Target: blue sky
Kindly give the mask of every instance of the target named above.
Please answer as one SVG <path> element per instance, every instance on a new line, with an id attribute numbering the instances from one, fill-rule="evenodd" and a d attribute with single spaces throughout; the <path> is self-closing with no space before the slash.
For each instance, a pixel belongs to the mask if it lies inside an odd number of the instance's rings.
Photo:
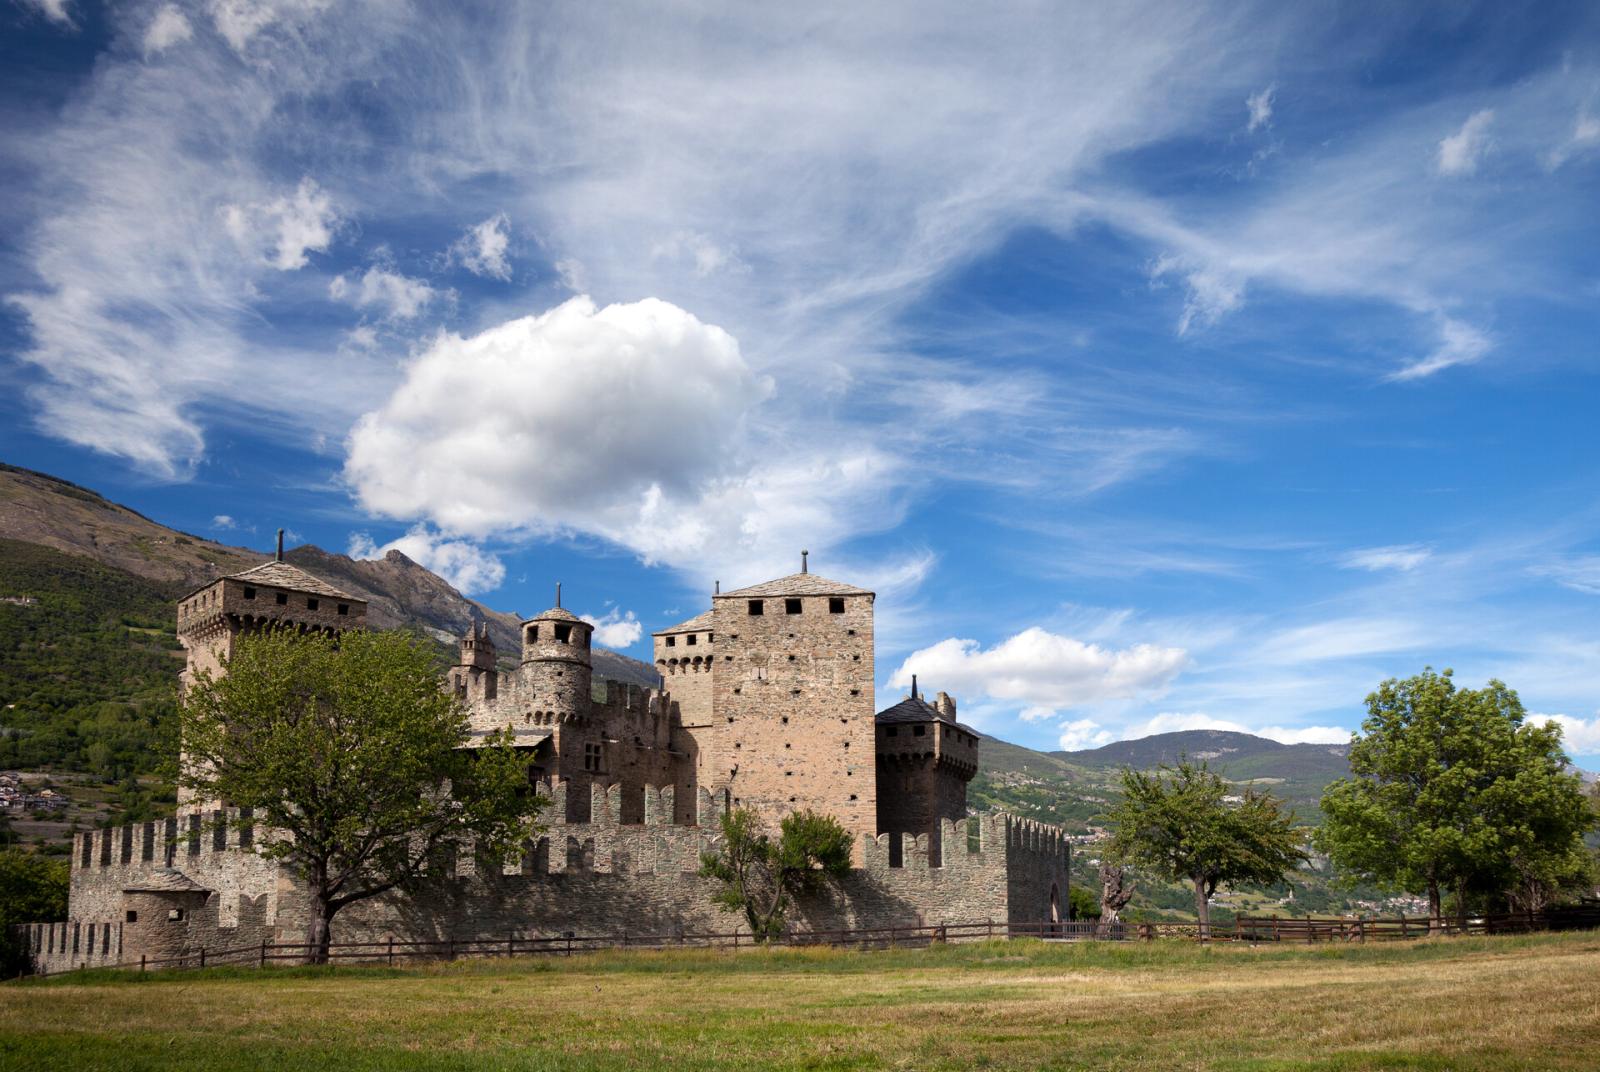
<path id="1" fill-rule="evenodd" d="M 1540 717 L 1558 717 L 1582 763 L 1600 767 L 1600 436 L 1595 435 L 1600 294 L 1600 11 L 1592 5 L 948 5 L 424 5 L 316 0 L 214 0 L 201 4 L 12 0 L 1 11 L 0 458 L 80 481 L 181 529 L 265 549 L 277 525 L 325 548 L 372 556 L 396 545 L 494 607 L 533 613 L 557 581 L 612 645 L 648 658 L 648 632 L 706 608 L 710 590 L 792 572 L 806 547 L 816 571 L 877 589 L 879 701 L 893 702 L 914 670 L 984 730 L 1037 747 L 1080 747 L 1166 729 L 1227 725 L 1291 740 L 1336 740 L 1360 723 L 1363 696 L 1383 678 L 1449 665 L 1467 685 L 1503 677 Z"/>

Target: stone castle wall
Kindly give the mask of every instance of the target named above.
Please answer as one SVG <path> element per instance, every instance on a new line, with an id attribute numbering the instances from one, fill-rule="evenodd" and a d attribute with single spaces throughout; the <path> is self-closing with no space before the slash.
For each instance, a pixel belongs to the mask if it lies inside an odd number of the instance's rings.
<path id="1" fill-rule="evenodd" d="M 459 940 L 577 934 L 598 935 L 731 931 L 743 918 L 722 913 L 712 902 L 713 884 L 698 876 L 701 854 L 713 848 L 727 793 L 701 790 L 695 794 L 695 826 L 672 821 L 681 812 L 675 787 L 647 788 L 637 796 L 641 822 L 621 821 L 634 809 L 623 786 L 589 787 L 591 822 L 566 823 L 568 784 L 548 783 L 550 822 L 519 860 L 500 867 L 485 866 L 467 846 L 445 863 L 450 877 L 421 896 L 392 896 L 352 905 L 333 920 L 334 942 L 453 938 Z M 301 943 L 309 915 L 305 896 L 289 872 L 248 851 L 256 833 L 243 815 L 212 813 L 202 825 L 199 816 L 113 829 L 78 836 L 72 861 L 71 921 L 26 929 L 40 969 L 54 971 L 84 964 L 113 963 L 253 945 L 263 941 Z M 860 864 L 834 887 L 797 905 L 791 923 L 800 930 L 980 921 L 1027 922 L 1049 919 L 1052 890 L 1064 916 L 1070 848 L 1058 830 L 1004 814 L 941 823 L 941 859 L 930 861 L 929 834 L 863 836 L 859 845 Z M 184 879 L 209 892 L 153 889 L 161 885 L 182 886 Z"/>

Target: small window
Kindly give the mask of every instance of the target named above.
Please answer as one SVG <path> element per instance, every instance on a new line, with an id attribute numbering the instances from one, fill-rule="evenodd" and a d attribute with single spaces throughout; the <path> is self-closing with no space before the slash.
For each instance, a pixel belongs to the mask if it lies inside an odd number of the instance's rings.
<path id="1" fill-rule="evenodd" d="M 796 662 L 796 657 L 793 653 L 787 656 L 789 662 Z"/>
<path id="2" fill-rule="evenodd" d="M 855 696 L 859 696 L 861 693 L 861 689 L 850 689 L 850 695 Z"/>
<path id="3" fill-rule="evenodd" d="M 748 601 L 748 614 L 751 616 L 762 616 L 764 613 L 764 601 L 759 599 L 753 599 Z"/>
<path id="4" fill-rule="evenodd" d="M 696 646 L 697 642 L 697 636 L 694 634 L 689 634 L 686 639 L 686 644 L 689 646 Z"/>
<path id="5" fill-rule="evenodd" d="M 924 736 L 926 733 L 926 727 L 923 725 L 916 725 L 913 729 L 913 734 L 916 736 Z"/>
<path id="6" fill-rule="evenodd" d="M 136 910 L 127 910 L 125 916 L 125 923 L 136 923 L 138 918 L 138 914 Z"/>
<path id="7" fill-rule="evenodd" d="M 797 615 L 802 613 L 802 600 L 799 598 L 787 598 L 785 601 L 785 613 L 791 615 Z"/>
<path id="8" fill-rule="evenodd" d="M 854 629 L 847 630 L 847 635 L 855 636 L 857 631 Z"/>
<path id="9" fill-rule="evenodd" d="M 782 716 L 782 724 L 788 724 L 789 720 L 789 716 Z"/>
<path id="10" fill-rule="evenodd" d="M 828 603 L 829 613 L 838 614 L 844 613 L 845 609 L 845 601 L 843 597 L 830 597 Z"/>
<path id="11" fill-rule="evenodd" d="M 168 920 L 173 922 L 182 921 L 185 917 L 184 909 L 180 908 L 171 908 L 168 913 Z"/>
<path id="12" fill-rule="evenodd" d="M 530 641 L 537 642 L 539 638 L 539 625 L 533 625 L 529 632 L 529 637 Z"/>
<path id="13" fill-rule="evenodd" d="M 337 605 L 337 614 L 341 616 L 347 616 L 349 612 L 349 605 L 347 604 L 341 603 Z"/>
<path id="14" fill-rule="evenodd" d="M 275 601 L 276 605 L 283 606 L 287 606 L 287 593 L 281 592 L 275 593 Z"/>
<path id="15" fill-rule="evenodd" d="M 559 623 L 554 626 L 554 638 L 557 643 L 569 643 L 571 636 L 571 624 Z"/>
<path id="16" fill-rule="evenodd" d="M 676 638 L 673 636 L 668 636 L 665 640 L 665 647 L 676 647 Z"/>
<path id="17" fill-rule="evenodd" d="M 308 598 L 306 604 L 308 610 L 314 611 L 319 609 L 319 600 L 315 598 Z"/>
<path id="18" fill-rule="evenodd" d="M 256 597 L 256 589 L 252 587 L 245 587 L 243 590 L 243 598 L 247 600 L 254 600 Z"/>
<path id="19" fill-rule="evenodd" d="M 849 801 L 854 801 L 858 799 L 856 794 L 849 794 Z"/>
<path id="20" fill-rule="evenodd" d="M 710 644 L 714 643 L 714 633 L 707 633 L 707 643 Z"/>
<path id="21" fill-rule="evenodd" d="M 602 770 L 601 758 L 602 754 L 601 745 L 597 743 L 585 743 L 584 748 L 584 771 L 598 772 Z"/>

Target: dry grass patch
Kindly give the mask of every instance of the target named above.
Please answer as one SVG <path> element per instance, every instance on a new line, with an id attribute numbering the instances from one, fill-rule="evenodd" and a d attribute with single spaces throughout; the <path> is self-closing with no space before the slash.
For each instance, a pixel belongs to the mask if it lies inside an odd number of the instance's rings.
<path id="1" fill-rule="evenodd" d="M 663 1067 L 734 1069 L 1204 1069 L 1208 1070 L 1511 1069 L 1591 1070 L 1600 1060 L 1600 935 L 1570 935 L 1515 939 L 1454 939 L 1387 947 L 1201 949 L 1183 944 L 1051 946 L 1027 942 L 881 954 L 817 950 L 740 954 L 701 952 L 603 954 L 560 961 L 477 962 L 391 970 L 233 970 L 138 979 L 104 977 L 0 987 L 0 1068 L 270 1068 L 631 1069 Z"/>

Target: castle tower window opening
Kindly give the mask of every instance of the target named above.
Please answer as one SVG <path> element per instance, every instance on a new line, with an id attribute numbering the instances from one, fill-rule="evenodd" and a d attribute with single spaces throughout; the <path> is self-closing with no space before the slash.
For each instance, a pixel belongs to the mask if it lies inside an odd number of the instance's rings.
<path id="1" fill-rule="evenodd" d="M 802 599 L 798 598 L 785 598 L 785 613 L 789 615 L 798 615 L 802 613 L 803 603 Z"/>
<path id="2" fill-rule="evenodd" d="M 829 613 L 834 614 L 841 614 L 845 612 L 845 601 L 843 597 L 829 597 L 828 606 Z"/>
<path id="3" fill-rule="evenodd" d="M 764 616 L 764 601 L 759 599 L 752 599 L 748 601 L 748 612 L 749 616 Z"/>

